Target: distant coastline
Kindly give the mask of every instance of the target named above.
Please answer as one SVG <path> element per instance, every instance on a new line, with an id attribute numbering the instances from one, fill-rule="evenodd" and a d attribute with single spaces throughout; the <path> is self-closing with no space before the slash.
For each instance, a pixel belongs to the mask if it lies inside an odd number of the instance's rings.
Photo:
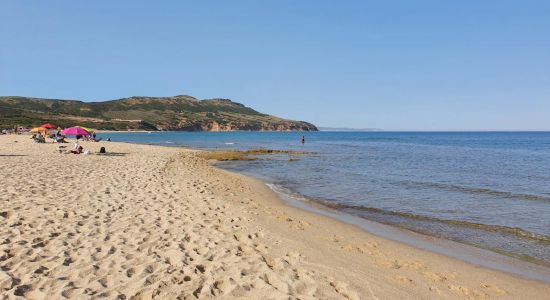
<path id="1" fill-rule="evenodd" d="M 228 99 L 217 98 L 200 100 L 191 96 L 183 95 L 169 97 L 157 97 L 139 96 L 100 102 L 85 102 L 77 100 L 67 100 L 38 98 L 14 96 L 0 96 L 0 129 L 8 129 L 16 127 L 32 128 L 44 123 L 51 123 L 62 128 L 76 125 L 99 130 L 132 131 L 209 131 L 217 132 L 226 131 L 318 131 L 316 126 L 307 122 L 286 119 L 259 112 L 251 108 Z"/>

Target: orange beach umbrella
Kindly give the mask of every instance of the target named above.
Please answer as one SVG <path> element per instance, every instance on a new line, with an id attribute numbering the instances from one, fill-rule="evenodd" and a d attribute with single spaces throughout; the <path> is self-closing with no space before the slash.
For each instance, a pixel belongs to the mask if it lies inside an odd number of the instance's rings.
<path id="1" fill-rule="evenodd" d="M 42 132 L 47 131 L 47 129 L 43 127 L 36 127 L 32 129 L 31 128 L 31 132 Z"/>

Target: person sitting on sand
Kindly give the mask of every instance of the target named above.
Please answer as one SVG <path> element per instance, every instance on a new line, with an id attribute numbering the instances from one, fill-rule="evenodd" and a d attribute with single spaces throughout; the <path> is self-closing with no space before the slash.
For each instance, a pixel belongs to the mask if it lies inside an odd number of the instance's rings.
<path id="1" fill-rule="evenodd" d="M 45 143 L 46 141 L 43 135 L 39 134 L 37 134 L 31 138 L 33 139 L 33 140 L 38 143 Z"/>
<path id="2" fill-rule="evenodd" d="M 71 150 L 66 153 L 68 154 L 79 154 L 83 153 L 83 147 L 81 146 L 77 146 L 79 147 L 75 150 Z"/>
<path id="3" fill-rule="evenodd" d="M 65 139 L 65 137 L 63 136 L 59 136 L 55 138 L 55 141 L 58 143 L 68 143 Z"/>

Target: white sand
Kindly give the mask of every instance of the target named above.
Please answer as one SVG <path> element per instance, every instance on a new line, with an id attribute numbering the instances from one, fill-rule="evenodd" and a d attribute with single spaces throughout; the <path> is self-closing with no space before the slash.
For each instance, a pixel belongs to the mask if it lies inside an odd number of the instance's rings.
<path id="1" fill-rule="evenodd" d="M 191 299 L 212 297 L 262 299 L 426 299 L 430 298 L 499 299 L 549 299 L 550 285 L 486 269 L 377 237 L 349 225 L 284 205 L 274 194 L 258 181 L 211 167 L 191 150 L 119 143 L 83 143 L 84 147 L 96 151 L 103 145 L 116 156 L 57 154 L 57 144 L 35 144 L 26 136 L 0 136 L 0 270 L 0 296 L 10 299 L 22 296 L 31 299 L 97 298 L 120 299 Z"/>

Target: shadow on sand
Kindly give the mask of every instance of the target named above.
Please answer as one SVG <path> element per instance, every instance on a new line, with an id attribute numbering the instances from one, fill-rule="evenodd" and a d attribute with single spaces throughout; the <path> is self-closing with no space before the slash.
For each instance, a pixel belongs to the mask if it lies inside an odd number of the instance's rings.
<path id="1" fill-rule="evenodd" d="M 120 153 L 114 152 L 111 152 L 107 153 L 96 153 L 96 155 L 103 156 L 125 156 L 129 153 Z"/>

